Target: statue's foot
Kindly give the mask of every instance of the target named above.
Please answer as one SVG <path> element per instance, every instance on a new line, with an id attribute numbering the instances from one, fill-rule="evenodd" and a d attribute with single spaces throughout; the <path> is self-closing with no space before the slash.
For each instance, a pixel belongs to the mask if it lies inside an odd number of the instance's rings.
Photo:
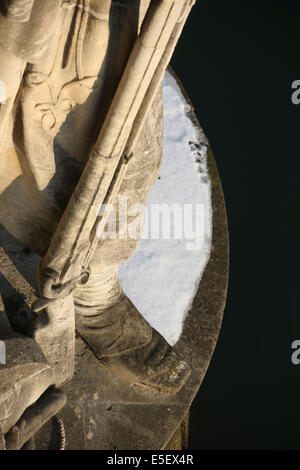
<path id="1" fill-rule="evenodd" d="M 190 368 L 186 362 L 180 360 L 172 348 L 160 334 L 152 328 L 153 334 L 151 341 L 146 345 L 134 351 L 120 355 L 116 357 L 104 357 L 100 359 L 101 364 L 107 368 L 113 373 L 128 383 L 151 391 L 155 391 L 175 395 L 182 388 L 190 375 Z"/>
<path id="2" fill-rule="evenodd" d="M 92 273 L 91 278 L 87 285 L 78 287 L 75 296 L 76 330 L 94 353 L 101 363 L 113 373 L 130 384 L 170 394 L 176 394 L 184 384 L 190 374 L 190 368 L 185 362 L 180 360 L 167 342 L 157 331 L 152 328 L 122 291 L 118 281 L 117 268 L 100 273 Z"/>

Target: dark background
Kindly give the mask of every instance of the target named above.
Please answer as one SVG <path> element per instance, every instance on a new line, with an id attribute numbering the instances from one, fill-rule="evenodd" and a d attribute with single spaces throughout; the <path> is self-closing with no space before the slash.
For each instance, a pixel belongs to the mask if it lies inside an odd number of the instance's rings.
<path id="1" fill-rule="evenodd" d="M 223 186 L 228 214 L 231 256 L 229 291 L 223 325 L 215 352 L 205 379 L 192 407 L 190 430 L 190 449 L 300 449 L 300 367 L 291 363 L 291 343 L 300 337 L 299 250 L 299 235 L 300 105 L 296 106 L 291 103 L 291 83 L 300 78 L 300 8 L 293 2 L 282 2 L 281 6 L 272 1 L 230 2 L 197 0 L 184 31 L 172 63 L 194 105 L 197 116 L 211 144 Z"/>

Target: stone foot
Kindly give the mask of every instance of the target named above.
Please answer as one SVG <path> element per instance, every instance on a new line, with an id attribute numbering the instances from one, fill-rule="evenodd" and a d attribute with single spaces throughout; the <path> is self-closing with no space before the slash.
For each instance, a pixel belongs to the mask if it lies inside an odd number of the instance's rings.
<path id="1" fill-rule="evenodd" d="M 120 355 L 116 357 L 104 357 L 100 359 L 101 364 L 113 373 L 128 383 L 135 386 L 141 387 L 150 391 L 154 391 L 173 395 L 177 394 L 186 382 L 190 374 L 190 367 L 184 361 L 180 360 L 172 348 L 166 341 L 154 328 L 151 341 L 146 345 L 134 351 Z"/>

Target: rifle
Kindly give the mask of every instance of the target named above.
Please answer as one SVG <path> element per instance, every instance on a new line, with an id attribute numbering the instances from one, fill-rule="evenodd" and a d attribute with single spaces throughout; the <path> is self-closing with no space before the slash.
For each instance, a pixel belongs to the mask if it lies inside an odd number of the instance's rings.
<path id="1" fill-rule="evenodd" d="M 31 329 L 31 335 L 40 345 L 55 374 L 57 386 L 72 377 L 74 370 L 75 322 L 73 299 L 73 292 L 78 284 L 85 285 L 89 278 L 89 265 L 98 243 L 99 237 L 108 220 L 109 212 L 105 213 L 99 221 L 97 214 L 100 207 L 104 204 L 112 204 L 118 192 L 126 172 L 126 168 L 140 134 L 159 86 L 195 0 L 152 0 L 142 25 L 140 33 L 133 47 L 122 77 L 96 142 L 92 149 L 80 179 L 67 206 L 53 237 L 47 252 L 39 266 L 39 286 L 41 298 L 32 306 L 37 313 L 41 311 Z"/>

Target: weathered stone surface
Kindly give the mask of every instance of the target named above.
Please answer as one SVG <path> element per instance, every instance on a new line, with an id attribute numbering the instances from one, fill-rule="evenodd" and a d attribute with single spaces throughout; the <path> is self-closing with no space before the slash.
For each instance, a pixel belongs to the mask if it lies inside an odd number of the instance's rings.
<path id="1" fill-rule="evenodd" d="M 204 377 L 216 344 L 222 320 L 223 309 L 225 305 L 228 275 L 228 241 L 225 205 L 216 167 L 210 150 L 208 156 L 209 173 L 212 185 L 213 231 L 213 249 L 211 258 L 204 273 L 192 306 L 185 323 L 183 333 L 175 348 L 180 357 L 188 360 L 192 370 L 191 376 L 183 389 L 174 397 L 143 390 L 126 384 L 101 366 L 93 354 L 79 338 L 76 339 L 76 366 L 74 379 L 64 386 L 68 401 L 62 415 L 65 424 L 67 439 L 67 449 L 161 449 L 165 447 L 185 416 Z M 54 423 L 49 423 L 37 437 L 37 447 L 44 449 L 52 445 L 49 437 Z M 11 242 L 6 244 L 19 266 L 21 254 L 20 245 Z"/>
<path id="2" fill-rule="evenodd" d="M 66 395 L 60 390 L 52 388 L 44 393 L 36 402 L 34 405 L 26 409 L 22 416 L 14 426 L 10 428 L 9 432 L 4 436 L 5 440 L 5 450 L 18 450 L 22 449 L 31 450 L 35 450 L 35 443 L 34 438 L 38 431 L 54 417 L 56 416 L 56 420 L 60 420 L 57 415 L 66 402 Z M 59 447 L 62 451 L 64 447 L 64 435 L 60 435 L 60 445 Z"/>
<path id="3" fill-rule="evenodd" d="M 0 365 L 0 428 L 4 434 L 13 426 L 27 408 L 34 403 L 53 382 L 53 373 L 50 367 L 46 362 L 44 357 L 39 347 L 36 342 L 29 338 L 12 333 L 1 334 L 1 340 L 5 342 L 6 350 L 6 364 Z"/>

